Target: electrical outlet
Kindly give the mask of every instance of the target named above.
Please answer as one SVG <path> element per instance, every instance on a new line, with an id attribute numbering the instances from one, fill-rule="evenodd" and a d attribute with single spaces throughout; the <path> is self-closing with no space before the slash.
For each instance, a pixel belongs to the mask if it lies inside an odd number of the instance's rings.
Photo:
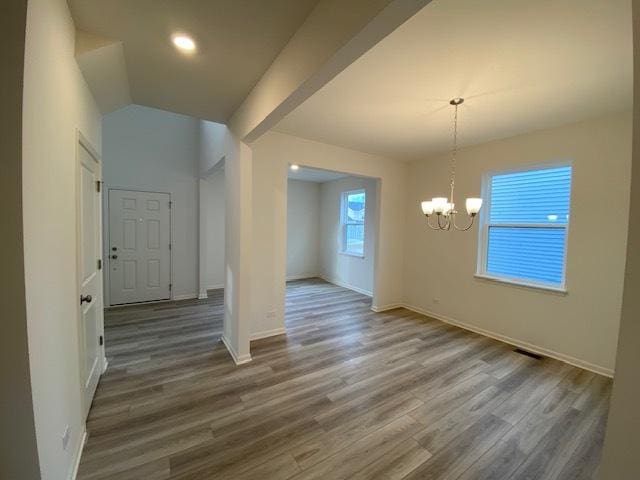
<path id="1" fill-rule="evenodd" d="M 440 302 L 440 298 L 436 297 L 433 298 L 433 303 L 435 304 L 439 304 Z"/>
<path id="2" fill-rule="evenodd" d="M 63 450 L 67 450 L 68 445 L 70 436 L 70 429 L 68 425 L 65 428 L 65 430 L 62 436 L 62 444 Z"/>

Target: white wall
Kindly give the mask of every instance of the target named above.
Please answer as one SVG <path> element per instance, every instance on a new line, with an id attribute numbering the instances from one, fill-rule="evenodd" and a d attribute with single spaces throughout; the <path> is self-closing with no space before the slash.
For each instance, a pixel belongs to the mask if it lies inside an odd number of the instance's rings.
<path id="1" fill-rule="evenodd" d="M 108 200 L 108 189 L 114 187 L 135 190 L 167 192 L 171 194 L 172 207 L 171 216 L 173 298 L 192 298 L 198 295 L 198 165 L 200 157 L 200 121 L 194 118 L 136 105 L 132 105 L 105 116 L 103 120 L 103 179 L 105 183 L 105 208 Z M 105 282 L 108 300 L 108 271 L 107 267 Z M 105 224 L 105 246 L 108 246 L 107 229 Z M 106 211 L 102 218 L 109 219 Z"/>
<path id="2" fill-rule="evenodd" d="M 28 337 L 34 414 L 41 473 L 44 479 L 65 479 L 71 474 L 80 451 L 84 428 L 80 387 L 78 323 L 78 302 L 76 278 L 76 128 L 80 129 L 99 152 L 101 148 L 101 118 L 97 107 L 74 59 L 74 27 L 66 2 L 62 0 L 30 0 L 28 4 L 24 80 L 23 124 L 23 203 L 25 274 Z M 62 435 L 69 425 L 70 438 L 67 450 L 62 449 Z"/>
<path id="3" fill-rule="evenodd" d="M 323 183 L 320 190 L 321 206 L 320 272 L 323 278 L 335 284 L 347 287 L 368 295 L 372 295 L 373 289 L 375 244 L 377 213 L 377 181 L 373 179 L 354 177 L 348 177 Z M 343 192 L 361 189 L 365 189 L 365 236 L 364 257 L 359 257 L 341 253 L 341 239 L 342 235 L 341 220 L 341 198 Z"/>
<path id="4" fill-rule="evenodd" d="M 224 170 L 219 169 L 200 182 L 203 199 L 206 204 L 206 218 L 204 223 L 205 233 L 204 239 L 206 248 L 204 265 L 205 269 L 205 285 L 207 289 L 216 289 L 224 287 L 225 244 L 225 181 Z"/>
<path id="5" fill-rule="evenodd" d="M 314 182 L 289 179 L 287 183 L 287 260 L 286 273 L 287 279 L 316 277 L 319 273 L 320 221 L 320 183 Z"/>
<path id="6" fill-rule="evenodd" d="M 373 289 L 375 309 L 402 303 L 402 267 L 403 243 L 398 233 L 404 230 L 405 204 L 405 164 L 385 158 L 270 131 L 253 144 L 253 259 L 251 273 L 251 334 L 273 331 L 284 328 L 284 316 L 286 261 L 287 207 L 286 197 L 287 169 L 289 163 L 381 179 L 380 193 L 377 199 L 380 226 L 374 257 L 376 275 Z"/>
<path id="7" fill-rule="evenodd" d="M 475 278 L 478 237 L 477 226 L 467 232 L 437 232 L 429 230 L 419 209 L 419 201 L 447 192 L 449 166 L 447 155 L 410 163 L 406 210 L 408 214 L 405 236 L 404 301 L 409 306 L 463 323 L 471 327 L 529 344 L 584 366 L 609 374 L 614 367 L 621 303 L 628 218 L 631 150 L 631 116 L 627 113 L 519 136 L 464 149 L 459 153 L 456 181 L 458 200 L 480 194 L 481 177 L 485 172 L 570 159 L 574 163 L 566 281 L 568 293 L 564 295 L 495 283 Z"/>

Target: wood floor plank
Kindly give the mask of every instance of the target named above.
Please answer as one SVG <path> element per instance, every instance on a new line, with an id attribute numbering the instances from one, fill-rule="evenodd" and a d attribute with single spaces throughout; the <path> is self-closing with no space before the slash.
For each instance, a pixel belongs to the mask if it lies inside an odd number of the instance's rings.
<path id="1" fill-rule="evenodd" d="M 371 298 L 317 279 L 288 282 L 286 298 L 286 334 L 252 342 L 252 363 L 236 367 L 220 340 L 224 311 L 222 290 L 210 291 L 208 299 L 180 301 L 107 309 L 105 317 L 106 351 L 110 366 L 99 384 L 87 424 L 88 435 L 77 479 L 169 479 L 192 480 L 217 479 L 412 479 L 591 479 L 599 464 L 611 386 L 611 380 L 549 359 L 537 360 L 515 353 L 512 347 L 401 308 L 379 313 L 371 312 Z"/>

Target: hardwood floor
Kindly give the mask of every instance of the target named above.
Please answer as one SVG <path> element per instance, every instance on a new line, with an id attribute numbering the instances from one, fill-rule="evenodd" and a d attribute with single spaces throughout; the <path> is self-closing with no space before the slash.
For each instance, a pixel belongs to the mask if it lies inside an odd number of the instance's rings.
<path id="1" fill-rule="evenodd" d="M 370 298 L 316 279 L 289 283 L 287 290 L 287 334 L 252 342 L 253 362 L 237 368 L 219 339 L 223 312 L 223 292 L 214 290 L 209 299 L 122 308 L 108 311 L 105 318 L 109 369 L 102 378 L 88 419 L 88 439 L 79 468 L 79 479 L 459 479 L 592 479 L 599 462 L 611 386 L 611 380 L 551 359 L 538 360 L 513 352 L 512 347 L 402 309 L 379 313 L 370 312 Z"/>

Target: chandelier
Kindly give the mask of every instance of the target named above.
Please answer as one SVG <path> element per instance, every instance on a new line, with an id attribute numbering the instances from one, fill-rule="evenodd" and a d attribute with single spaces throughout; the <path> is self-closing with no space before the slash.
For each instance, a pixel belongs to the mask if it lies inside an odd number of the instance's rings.
<path id="1" fill-rule="evenodd" d="M 435 197 L 430 201 L 423 201 L 421 204 L 422 212 L 427 218 L 427 223 L 430 228 L 436 230 L 450 230 L 452 225 L 456 230 L 463 231 L 469 230 L 473 224 L 474 220 L 482 205 L 482 198 L 466 198 L 466 209 L 467 213 L 470 218 L 469 224 L 463 227 L 459 227 L 456 222 L 456 216 L 458 213 L 455 208 L 455 203 L 454 199 L 457 145 L 457 137 L 458 107 L 464 102 L 464 98 L 454 98 L 449 103 L 454 106 L 453 129 L 453 144 L 451 156 L 450 183 L 450 199 L 443 197 Z M 432 225 L 430 218 L 435 213 L 437 221 L 437 225 Z"/>

